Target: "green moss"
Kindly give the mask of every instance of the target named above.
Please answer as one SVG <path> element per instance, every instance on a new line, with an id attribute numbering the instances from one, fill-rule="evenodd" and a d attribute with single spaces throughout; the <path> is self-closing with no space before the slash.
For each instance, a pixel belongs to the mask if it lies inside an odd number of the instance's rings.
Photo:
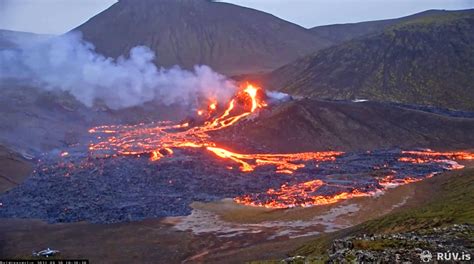
<path id="1" fill-rule="evenodd" d="M 354 247 L 354 249 L 369 250 L 374 251 L 382 251 L 388 248 L 395 248 L 393 249 L 401 248 L 405 248 L 412 249 L 416 247 L 421 248 L 426 247 L 426 244 L 421 242 L 410 242 L 403 240 L 394 240 L 384 239 L 380 239 L 378 240 L 355 240 L 353 241 Z"/>

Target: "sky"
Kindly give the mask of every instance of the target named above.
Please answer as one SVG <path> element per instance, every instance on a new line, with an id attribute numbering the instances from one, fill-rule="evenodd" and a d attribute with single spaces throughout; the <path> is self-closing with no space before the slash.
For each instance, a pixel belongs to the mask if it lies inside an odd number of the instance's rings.
<path id="1" fill-rule="evenodd" d="M 430 9 L 443 9 L 452 10 L 474 8 L 474 0 L 228 0 L 220 2 L 228 2 L 261 10 L 275 15 L 279 17 L 307 28 L 321 25 L 356 22 L 394 18 L 408 15 Z M 6 29 L 38 33 L 59 34 L 69 31 L 86 21 L 91 17 L 112 5 L 117 0 L 0 0 L 0 29 Z"/>

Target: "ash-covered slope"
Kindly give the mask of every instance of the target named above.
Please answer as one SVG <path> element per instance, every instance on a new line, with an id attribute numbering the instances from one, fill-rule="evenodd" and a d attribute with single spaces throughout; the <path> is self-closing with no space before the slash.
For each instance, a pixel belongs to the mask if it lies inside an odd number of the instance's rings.
<path id="1" fill-rule="evenodd" d="M 158 54 L 158 64 L 164 66 L 178 65 L 189 68 L 197 64 L 205 64 L 222 73 L 235 74 L 246 72 L 264 71 L 277 68 L 299 57 L 321 48 L 328 46 L 330 42 L 314 35 L 308 30 L 263 12 L 230 4 L 204 0 L 121 0 L 103 12 L 94 17 L 76 29 L 82 32 L 87 40 L 92 42 L 100 53 L 114 57 L 127 54 L 131 48 L 137 45 L 146 45 Z"/>
<path id="2" fill-rule="evenodd" d="M 242 151 L 263 151 L 294 152 L 324 150 L 352 151 L 399 147 L 404 148 L 411 148 L 426 147 L 440 149 L 462 149 L 474 147 L 474 117 L 467 115 L 463 117 L 454 117 L 448 114 L 437 114 L 390 104 L 372 102 L 356 103 L 348 101 L 322 101 L 306 99 L 289 102 L 278 106 L 270 110 L 263 110 L 257 118 L 240 124 L 218 133 L 218 137 L 233 149 L 238 149 Z"/>
<path id="3" fill-rule="evenodd" d="M 468 110 L 474 110 L 474 31 L 474 9 L 431 16 L 425 16 L 393 25 L 380 34 L 357 39 L 321 51 L 280 68 L 267 76 L 266 87 L 270 89 L 278 89 L 292 94 L 319 98 L 342 99 L 364 98 L 381 101 L 391 101 Z"/>

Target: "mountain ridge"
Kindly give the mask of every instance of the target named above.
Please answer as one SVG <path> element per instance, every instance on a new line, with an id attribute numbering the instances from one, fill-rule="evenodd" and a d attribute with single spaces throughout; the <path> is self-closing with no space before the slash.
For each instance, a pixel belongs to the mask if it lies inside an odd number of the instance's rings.
<path id="1" fill-rule="evenodd" d="M 397 18 L 366 21 L 351 23 L 332 24 L 313 27 L 308 29 L 314 34 L 320 37 L 330 40 L 335 45 L 356 38 L 371 34 L 382 33 L 384 29 L 385 29 L 392 25 L 406 21 L 409 21 L 418 18 L 455 12 L 461 12 L 471 10 L 461 10 L 453 11 L 437 9 L 428 10 Z"/>
<path id="2" fill-rule="evenodd" d="M 328 99 L 364 99 L 436 106 L 470 111 L 474 109 L 474 77 L 472 73 L 474 69 L 474 10 L 467 10 L 439 16 L 430 16 L 418 18 L 393 25 L 378 34 L 357 38 L 317 52 L 286 65 L 260 78 L 263 85 L 270 89 L 279 90 L 295 95 Z"/>
<path id="3" fill-rule="evenodd" d="M 196 64 L 205 64 L 222 73 L 229 74 L 237 74 L 247 72 L 268 71 L 295 59 L 319 49 L 331 45 L 330 41 L 315 36 L 306 29 L 267 13 L 252 9 L 226 3 L 202 0 L 198 1 L 152 1 L 148 0 L 134 1 L 127 0 L 118 2 L 75 29 L 82 32 L 85 39 L 93 43 L 99 52 L 112 57 L 128 54 L 131 47 L 139 45 L 146 45 L 157 53 L 157 61 L 160 66 L 169 67 L 177 64 L 185 68 L 191 68 Z"/>

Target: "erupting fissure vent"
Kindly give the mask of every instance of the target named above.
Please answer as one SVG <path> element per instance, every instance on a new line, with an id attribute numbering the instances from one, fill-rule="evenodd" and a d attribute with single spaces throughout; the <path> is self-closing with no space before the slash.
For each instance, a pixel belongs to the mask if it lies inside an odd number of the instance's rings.
<path id="1" fill-rule="evenodd" d="M 291 154 L 244 154 L 231 151 L 213 142 L 209 132 L 220 130 L 231 126 L 251 115 L 267 105 L 264 100 L 264 91 L 260 88 L 249 84 L 240 90 L 230 102 L 225 107 L 218 105 L 217 100 L 210 100 L 209 104 L 202 109 L 197 110 L 197 118 L 200 122 L 193 121 L 176 124 L 169 122 L 160 122 L 152 124 L 141 124 L 133 126 L 102 126 L 93 128 L 89 132 L 97 135 L 98 142 L 90 145 L 89 149 L 95 156 L 110 157 L 121 155 L 150 155 L 151 161 L 157 161 L 174 153 L 176 149 L 197 148 L 208 151 L 217 157 L 228 161 L 238 166 L 229 166 L 230 169 L 238 168 L 241 172 L 251 172 L 260 167 L 274 166 L 274 173 L 287 174 L 292 174 L 305 167 L 308 162 L 318 162 L 335 160 L 344 153 L 335 151 L 295 153 Z M 323 196 L 317 192 L 326 184 L 320 180 L 313 180 L 292 185 L 283 185 L 277 190 L 271 189 L 263 194 L 250 194 L 235 198 L 236 202 L 249 205 L 279 208 L 327 204 L 354 197 L 369 196 L 388 187 L 417 181 L 421 179 L 407 176 L 403 178 L 388 175 L 380 178 L 378 187 L 374 189 L 355 189 Z M 465 152 L 453 153 L 442 153 L 426 150 L 424 151 L 408 151 L 401 153 L 405 156 L 399 158 L 399 162 L 416 163 L 441 162 L 446 164 L 445 169 L 458 169 L 463 167 L 455 162 L 456 159 L 473 159 L 474 155 Z"/>
<path id="2" fill-rule="evenodd" d="M 146 127 L 142 124 L 137 126 L 104 126 L 93 128 L 89 132 L 108 136 L 104 138 L 99 136 L 102 141 L 90 145 L 89 150 L 98 155 L 108 156 L 119 155 L 138 155 L 151 153 L 151 160 L 156 161 L 168 155 L 173 154 L 173 149 L 182 148 L 203 148 L 221 158 L 233 161 L 238 164 L 241 171 L 250 172 L 261 166 L 274 165 L 277 173 L 284 173 L 291 174 L 298 169 L 304 167 L 304 162 L 311 160 L 323 161 L 330 160 L 343 153 L 334 151 L 324 152 L 313 152 L 289 154 L 240 154 L 219 146 L 210 139 L 209 132 L 223 129 L 229 127 L 267 105 L 263 100 L 262 89 L 249 84 L 236 95 L 223 110 L 221 114 L 217 116 L 218 106 L 214 100 L 208 105 L 208 110 L 197 109 L 197 116 L 209 116 L 201 125 L 191 126 L 189 122 L 178 124 L 173 124 L 169 122 L 162 122 L 150 127 Z"/>

